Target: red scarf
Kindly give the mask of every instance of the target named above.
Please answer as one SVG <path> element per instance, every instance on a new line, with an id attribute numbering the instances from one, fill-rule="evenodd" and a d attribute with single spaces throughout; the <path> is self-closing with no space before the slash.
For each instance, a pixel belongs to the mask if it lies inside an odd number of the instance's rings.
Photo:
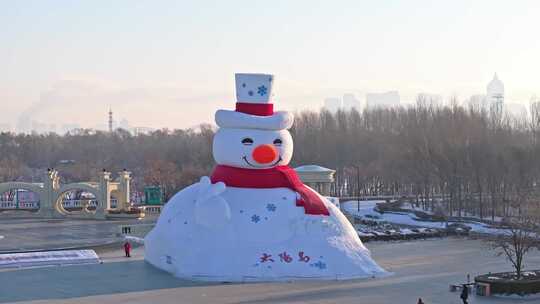
<path id="1" fill-rule="evenodd" d="M 247 169 L 231 167 L 229 166 L 219 165 L 215 167 L 211 179 L 212 183 L 220 182 L 224 182 L 227 186 L 243 188 L 276 188 L 281 187 L 288 188 L 300 194 L 300 198 L 297 198 L 296 205 L 304 208 L 306 214 L 317 215 L 324 215 L 328 216 L 329 212 L 320 197 L 313 191 L 303 184 L 296 172 L 291 168 L 287 166 L 279 166 L 267 169 Z"/>

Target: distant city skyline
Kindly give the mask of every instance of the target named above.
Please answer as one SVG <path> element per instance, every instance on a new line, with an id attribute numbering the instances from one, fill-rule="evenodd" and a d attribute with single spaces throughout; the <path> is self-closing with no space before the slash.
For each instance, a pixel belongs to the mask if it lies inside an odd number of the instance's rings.
<path id="1" fill-rule="evenodd" d="M 0 132 L 6 131 L 28 133 L 32 132 L 64 134 L 73 130 L 82 128 L 106 131 L 121 129 L 127 130 L 134 134 L 147 133 L 158 128 L 139 125 L 133 125 L 125 117 L 117 118 L 111 107 L 109 107 L 102 121 L 86 126 L 76 123 L 64 123 L 59 125 L 38 120 L 32 117 L 32 111 L 27 111 L 27 116 L 20 116 L 15 127 L 8 123 L 0 123 Z M 447 104 L 442 95 L 423 92 L 418 93 L 414 99 L 402 102 L 400 93 L 396 90 L 384 92 L 367 92 L 363 98 L 351 93 L 344 93 L 342 97 L 326 97 L 320 107 L 330 111 L 345 110 L 384 107 L 409 106 L 409 105 L 440 106 Z M 502 114 L 504 111 L 516 116 L 524 116 L 529 115 L 530 102 L 536 102 L 537 98 L 533 95 L 527 104 L 511 102 L 506 102 L 504 84 L 495 73 L 491 81 L 486 85 L 484 94 L 475 94 L 463 99 L 460 103 L 464 106 L 483 107 L 492 111 L 495 109 Z M 202 121 L 189 127 L 196 128 L 201 124 L 213 122 Z M 447 101 L 451 100 L 456 96 L 448 96 Z M 160 128 L 170 128 L 166 126 Z"/>
<path id="2" fill-rule="evenodd" d="M 262 2 L 229 1 L 221 2 L 200 1 L 189 3 L 170 1 L 135 2 L 127 1 L 72 1 L 65 3 L 46 0 L 37 2 L 13 1 L 0 3 L 0 38 L 5 42 L 0 49 L 0 103 L 2 107 L 0 129 L 14 129 L 35 123 L 40 127 L 61 130 L 62 126 L 77 125 L 88 128 L 108 125 L 104 114 L 111 105 L 119 122 L 124 119 L 134 126 L 154 128 L 188 128 L 203 123 L 213 123 L 213 114 L 217 108 L 229 108 L 234 100 L 234 72 L 263 72 L 276 74 L 276 108 L 286 110 L 320 109 L 328 97 L 352 94 L 363 104 L 366 93 L 398 91 L 401 103 L 413 103 L 417 95 L 429 92 L 445 101 L 455 95 L 462 103 L 473 95 L 484 94 L 486 84 L 496 71 L 505 83 L 505 102 L 527 106 L 531 96 L 540 94 L 536 72 L 540 67 L 540 41 L 535 39 L 540 3 L 533 1 L 466 1 L 438 2 L 414 1 L 336 1 L 320 3 L 305 0 Z"/>
<path id="3" fill-rule="evenodd" d="M 7 123 L 0 124 L 0 132 L 14 132 L 29 133 L 33 132 L 42 133 L 56 133 L 62 135 L 74 130 L 83 128 L 109 132 L 112 130 L 122 129 L 130 132 L 134 134 L 146 133 L 154 130 L 154 128 L 138 125 L 133 125 L 125 118 L 116 119 L 111 107 L 106 113 L 108 119 L 97 123 L 91 126 L 84 126 L 77 123 L 65 123 L 58 125 L 54 123 L 49 123 L 32 119 L 19 119 L 17 126 L 11 126 L 11 124 Z"/>

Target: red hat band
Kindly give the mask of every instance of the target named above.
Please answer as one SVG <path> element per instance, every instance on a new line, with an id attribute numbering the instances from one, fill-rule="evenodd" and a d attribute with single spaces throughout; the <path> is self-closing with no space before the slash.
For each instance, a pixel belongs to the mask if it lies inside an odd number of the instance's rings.
<path id="1" fill-rule="evenodd" d="M 260 116 L 270 116 L 274 114 L 273 108 L 273 104 L 271 103 L 247 103 L 237 102 L 236 105 L 236 111 L 248 114 Z"/>

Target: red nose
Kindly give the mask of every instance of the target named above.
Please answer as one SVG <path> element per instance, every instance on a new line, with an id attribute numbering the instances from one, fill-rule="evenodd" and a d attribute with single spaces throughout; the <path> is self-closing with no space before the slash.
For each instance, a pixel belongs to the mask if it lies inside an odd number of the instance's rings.
<path id="1" fill-rule="evenodd" d="M 277 158 L 278 154 L 277 149 L 272 145 L 267 144 L 263 144 L 256 147 L 253 151 L 252 156 L 254 160 L 258 163 L 263 164 L 267 164 L 272 162 Z"/>

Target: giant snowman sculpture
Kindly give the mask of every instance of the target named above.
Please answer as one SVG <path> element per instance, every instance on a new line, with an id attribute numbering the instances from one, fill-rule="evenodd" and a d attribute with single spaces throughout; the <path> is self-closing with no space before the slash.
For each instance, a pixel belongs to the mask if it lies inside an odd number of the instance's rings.
<path id="1" fill-rule="evenodd" d="M 274 112 L 271 100 L 274 76 L 264 74 L 236 74 L 236 88 L 237 96 L 236 111 L 218 110 L 215 115 L 216 124 L 220 127 L 213 140 L 213 155 L 217 164 L 211 177 L 202 177 L 199 182 L 180 191 L 166 204 L 154 229 L 145 237 L 145 259 L 153 265 L 182 278 L 211 281 L 263 281 L 313 279 L 344 279 L 370 277 L 386 273 L 372 259 L 348 220 L 332 203 L 302 183 L 294 170 L 287 166 L 291 159 L 293 151 L 293 141 L 288 129 L 292 126 L 293 116 L 287 112 Z"/>

